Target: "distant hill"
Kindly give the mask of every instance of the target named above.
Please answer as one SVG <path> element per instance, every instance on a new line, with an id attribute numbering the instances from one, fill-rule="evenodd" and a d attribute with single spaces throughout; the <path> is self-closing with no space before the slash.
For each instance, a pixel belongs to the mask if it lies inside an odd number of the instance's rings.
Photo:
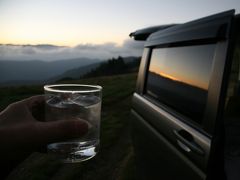
<path id="1" fill-rule="evenodd" d="M 60 60 L 51 62 L 47 62 L 38 60 L 26 61 L 5 61 L 1 60 L 0 63 L 0 84 L 4 84 L 8 85 L 15 84 L 29 84 L 43 82 L 55 77 L 60 76 L 67 71 L 71 70 L 72 69 L 102 62 L 102 60 L 96 59 L 80 58 L 76 58 L 78 59 L 72 59 Z"/>
<path id="2" fill-rule="evenodd" d="M 53 83 L 60 80 L 67 80 L 85 78 L 89 77 L 104 76 L 129 73 L 137 71 L 140 63 L 140 57 L 123 57 L 119 56 L 118 58 L 113 58 L 105 60 L 82 58 L 73 59 L 61 60 L 50 62 L 42 61 L 38 60 L 26 61 L 0 61 L 0 86 L 14 86 L 23 85 L 40 84 Z"/>
<path id="3" fill-rule="evenodd" d="M 54 82 L 59 80 L 70 79 L 68 80 L 73 79 L 78 79 L 84 75 L 88 73 L 93 69 L 97 68 L 101 63 L 94 63 L 89 65 L 83 66 L 82 66 L 68 70 L 62 74 L 50 79 L 49 78 L 49 82 Z"/>
<path id="4" fill-rule="evenodd" d="M 92 64 L 82 67 L 75 68 L 67 71 L 59 76 L 55 77 L 50 80 L 50 82 L 71 80 L 75 80 L 79 79 L 92 77 L 107 76 L 111 75 L 124 74 L 128 73 L 137 72 L 139 67 L 140 61 L 140 57 L 123 57 L 119 56 L 118 58 L 112 58 L 108 60 L 104 61 L 100 63 L 96 63 Z"/>
<path id="5" fill-rule="evenodd" d="M 85 78 L 101 76 L 108 76 L 120 74 L 124 74 L 128 73 L 137 72 L 139 67 L 140 61 L 140 57 L 123 57 L 119 56 L 118 58 L 114 58 L 110 59 L 107 61 L 102 63 L 97 67 L 94 69 L 93 69 L 88 73 L 83 75 L 82 77 Z"/>

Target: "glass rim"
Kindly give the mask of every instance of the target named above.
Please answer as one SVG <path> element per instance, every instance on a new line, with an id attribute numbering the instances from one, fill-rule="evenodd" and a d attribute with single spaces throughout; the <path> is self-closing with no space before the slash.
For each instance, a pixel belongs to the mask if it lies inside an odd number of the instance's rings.
<path id="1" fill-rule="evenodd" d="M 47 91 L 53 92 L 64 93 L 83 93 L 100 92 L 102 89 L 102 87 L 98 85 L 94 85 L 80 84 L 53 84 L 51 85 L 44 85 L 44 90 Z M 96 89 L 86 90 L 65 90 L 55 89 L 55 87 L 85 87 L 94 88 Z"/>

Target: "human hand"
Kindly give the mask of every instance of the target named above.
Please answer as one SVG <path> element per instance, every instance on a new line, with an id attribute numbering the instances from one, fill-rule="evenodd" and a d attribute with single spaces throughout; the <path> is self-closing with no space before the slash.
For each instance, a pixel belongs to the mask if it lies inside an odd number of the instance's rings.
<path id="1" fill-rule="evenodd" d="M 33 96 L 33 97 L 14 103 L 10 105 L 4 110 L 0 114 L 0 158 L 2 164 L 10 169 L 20 162 L 33 152 L 36 151 L 50 143 L 55 142 L 61 141 L 73 138 L 79 137 L 87 133 L 88 129 L 88 125 L 84 121 L 80 121 L 76 119 L 68 120 L 51 121 L 49 122 L 39 121 L 32 115 L 37 106 L 44 104 L 44 96 Z"/>

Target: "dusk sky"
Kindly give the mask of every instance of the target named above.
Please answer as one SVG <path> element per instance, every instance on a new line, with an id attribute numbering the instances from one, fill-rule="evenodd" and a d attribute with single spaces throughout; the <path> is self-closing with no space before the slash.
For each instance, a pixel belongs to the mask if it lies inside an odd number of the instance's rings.
<path id="1" fill-rule="evenodd" d="M 203 0 L 199 1 L 195 0 L 149 0 L 145 1 L 133 0 L 106 0 L 102 1 L 98 0 L 6 0 L 0 0 L 0 60 L 40 60 L 49 61 L 82 57 L 105 59 L 119 56 L 141 56 L 144 42 L 136 42 L 129 37 L 130 32 L 150 26 L 175 23 L 184 23 L 199 18 L 235 8 L 238 14 L 240 11 L 240 0 Z"/>
<path id="2" fill-rule="evenodd" d="M 75 46 L 79 44 L 102 44 L 111 42 L 121 46 L 128 37 L 129 33 L 137 29 L 149 26 L 164 24 L 185 22 L 208 15 L 235 8 L 238 14 L 240 11 L 240 0 L 203 0 L 199 1 L 195 0 L 149 0 L 145 1 L 133 0 L 106 0 L 102 1 L 98 0 L 14 0 L 0 0 L 0 44 L 49 44 L 69 46 Z"/>

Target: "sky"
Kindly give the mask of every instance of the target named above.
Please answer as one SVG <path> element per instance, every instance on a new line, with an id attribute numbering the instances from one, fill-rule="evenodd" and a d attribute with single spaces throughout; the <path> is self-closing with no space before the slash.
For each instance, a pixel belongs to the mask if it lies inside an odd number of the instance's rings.
<path id="1" fill-rule="evenodd" d="M 32 50 L 27 49 L 28 55 L 39 51 L 34 45 L 42 44 L 50 44 L 58 46 L 64 46 L 70 48 L 81 47 L 88 48 L 110 46 L 113 51 L 122 51 L 125 47 L 123 46 L 132 44 L 135 47 L 140 45 L 134 45 L 129 37 L 129 33 L 141 28 L 157 25 L 176 23 L 182 23 L 230 9 L 235 9 L 238 14 L 240 11 L 240 0 L 174 0 L 149 0 L 145 1 L 133 0 L 105 0 L 103 1 L 97 0 L 10 0 L 0 0 L 0 56 L 10 59 L 14 57 L 7 57 L 8 54 L 12 55 L 12 51 L 21 49 L 21 45 L 33 45 L 33 46 Z M 5 44 L 19 45 L 13 47 Z"/>

